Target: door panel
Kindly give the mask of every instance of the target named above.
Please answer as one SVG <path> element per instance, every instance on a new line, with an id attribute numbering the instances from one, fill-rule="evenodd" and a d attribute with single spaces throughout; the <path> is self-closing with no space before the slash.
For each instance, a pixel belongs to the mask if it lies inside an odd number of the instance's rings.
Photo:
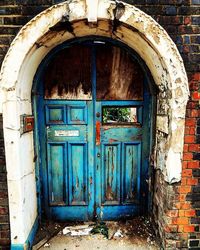
<path id="1" fill-rule="evenodd" d="M 140 184 L 140 178 L 141 158 L 141 143 L 139 142 L 134 142 L 130 143 L 124 143 L 122 148 L 123 160 L 122 168 L 123 188 L 123 204 L 127 204 L 136 202 L 137 203 L 139 198 Z"/>
<path id="2" fill-rule="evenodd" d="M 69 158 L 69 205 L 87 205 L 88 194 L 87 189 L 87 174 L 88 170 L 87 157 L 87 145 L 86 143 L 82 143 L 76 142 L 78 143 L 72 142 L 74 143 L 69 143 L 69 152 L 68 150 Z"/>
<path id="3" fill-rule="evenodd" d="M 102 204 L 106 205 L 119 204 L 120 204 L 120 157 L 121 147 L 120 143 L 116 143 L 118 144 L 103 144 L 102 147 L 102 199 Z"/>
<path id="4" fill-rule="evenodd" d="M 68 109 L 68 123 L 71 124 L 87 124 L 87 106 L 76 105 L 70 106 L 69 104 Z"/>
<path id="5" fill-rule="evenodd" d="M 101 128 L 101 137 L 102 141 L 115 142 L 119 142 L 117 141 L 124 142 L 141 140 L 142 136 L 142 129 L 137 127 L 130 127 L 132 126 L 126 127 L 122 127 L 118 125 L 114 126 L 110 127 L 112 126 L 103 125 Z"/>
<path id="6" fill-rule="evenodd" d="M 66 122 L 66 113 L 65 106 L 50 105 L 46 105 L 46 123 L 47 125 L 54 124 L 65 124 Z"/>
<path id="7" fill-rule="evenodd" d="M 66 182 L 65 184 L 66 160 L 66 153 L 65 155 L 66 149 L 66 144 L 64 143 L 48 143 L 48 150 L 47 148 L 48 156 L 48 177 L 49 197 L 49 202 L 51 206 L 55 206 L 64 205 L 67 199 L 65 190 Z"/>

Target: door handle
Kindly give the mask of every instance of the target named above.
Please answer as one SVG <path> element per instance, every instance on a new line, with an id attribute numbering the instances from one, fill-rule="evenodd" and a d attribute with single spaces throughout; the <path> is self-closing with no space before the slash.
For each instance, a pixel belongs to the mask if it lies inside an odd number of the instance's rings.
<path id="1" fill-rule="evenodd" d="M 101 125 L 100 121 L 96 121 L 96 144 L 97 146 L 100 145 L 100 131 Z"/>
<path id="2" fill-rule="evenodd" d="M 96 115 L 97 118 L 101 117 L 100 116 L 100 112 L 97 112 Z"/>

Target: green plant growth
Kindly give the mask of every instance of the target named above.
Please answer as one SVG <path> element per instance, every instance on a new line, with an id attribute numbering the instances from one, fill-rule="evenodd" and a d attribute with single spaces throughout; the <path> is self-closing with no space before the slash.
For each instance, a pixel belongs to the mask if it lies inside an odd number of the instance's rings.
<path id="1" fill-rule="evenodd" d="M 127 107 L 107 107 L 103 108 L 103 123 L 121 122 L 130 122 L 131 120 L 131 109 Z"/>
<path id="2" fill-rule="evenodd" d="M 91 231 L 92 234 L 100 234 L 104 235 L 108 240 L 108 228 L 105 222 L 99 222 L 101 223 L 97 223 L 93 228 Z"/>

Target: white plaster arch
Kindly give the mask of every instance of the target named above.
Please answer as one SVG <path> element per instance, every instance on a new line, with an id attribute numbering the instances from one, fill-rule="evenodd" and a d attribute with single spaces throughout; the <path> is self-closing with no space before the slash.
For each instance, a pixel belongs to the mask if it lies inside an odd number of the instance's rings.
<path id="1" fill-rule="evenodd" d="M 37 202 L 36 195 L 34 153 L 33 138 L 33 133 L 31 132 L 21 135 L 20 130 L 20 115 L 25 114 L 32 114 L 31 96 L 31 92 L 34 76 L 38 67 L 45 55 L 57 45 L 71 38 L 93 35 L 99 35 L 119 40 L 126 44 L 137 52 L 146 63 L 150 71 L 159 90 L 158 97 L 158 104 L 156 134 L 157 139 L 155 157 L 155 163 L 156 167 L 161 169 L 165 176 L 165 180 L 171 183 L 181 180 L 181 164 L 183 145 L 185 113 L 185 109 L 189 94 L 187 77 L 182 60 L 175 45 L 162 27 L 146 14 L 133 6 L 123 3 L 124 11 L 119 17 L 121 23 L 116 30 L 112 30 L 112 24 L 114 17 L 113 11 L 116 7 L 117 2 L 109 0 L 99 0 L 97 7 L 97 24 L 91 24 L 86 21 L 89 15 L 87 11 L 87 0 L 71 0 L 51 7 L 38 15 L 34 18 L 22 28 L 12 43 L 2 65 L 0 77 L 1 99 L 1 103 L 0 107 L 3 114 L 7 172 L 8 172 L 9 201 L 12 244 L 24 244 L 37 216 Z M 65 29 L 56 29 L 57 25 L 66 21 L 70 22 L 74 32 L 70 32 Z"/>

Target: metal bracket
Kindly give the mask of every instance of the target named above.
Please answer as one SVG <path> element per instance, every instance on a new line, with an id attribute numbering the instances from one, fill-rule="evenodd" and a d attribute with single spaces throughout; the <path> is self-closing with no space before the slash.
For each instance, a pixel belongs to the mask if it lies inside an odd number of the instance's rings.
<path id="1" fill-rule="evenodd" d="M 28 115 L 22 115 L 20 116 L 21 128 L 21 134 L 35 130 L 34 129 L 34 116 Z"/>

